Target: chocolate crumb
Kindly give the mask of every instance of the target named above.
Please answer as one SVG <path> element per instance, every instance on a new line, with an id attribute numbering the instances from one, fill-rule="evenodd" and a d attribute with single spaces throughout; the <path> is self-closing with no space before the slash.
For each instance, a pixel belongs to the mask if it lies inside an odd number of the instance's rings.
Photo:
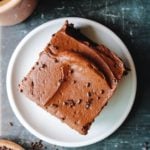
<path id="1" fill-rule="evenodd" d="M 46 68 L 48 66 L 46 64 L 42 64 L 42 68 Z"/>
<path id="2" fill-rule="evenodd" d="M 70 73 L 73 74 L 74 72 L 73 68 L 72 70 L 71 68 Z"/>
<path id="3" fill-rule="evenodd" d="M 65 101 L 64 104 L 70 107 L 76 106 L 75 105 L 75 103 L 73 99 L 69 99 Z"/>
<path id="4" fill-rule="evenodd" d="M 101 93 L 101 94 L 105 94 L 103 93 L 105 92 L 102 88 Z"/>
<path id="5" fill-rule="evenodd" d="M 28 80 L 26 79 L 28 78 L 24 77 L 24 81 Z"/>
<path id="6" fill-rule="evenodd" d="M 99 96 L 97 97 L 98 101 L 101 97 Z"/>
<path id="7" fill-rule="evenodd" d="M 57 46 L 53 46 L 56 50 L 60 48 Z"/>
<path id="8" fill-rule="evenodd" d="M 52 107 L 57 108 L 58 106 L 58 104 L 52 104 Z"/>
<path id="9" fill-rule="evenodd" d="M 54 60 L 56 64 L 57 63 L 60 62 L 56 59 Z"/>
<path id="10" fill-rule="evenodd" d="M 31 85 L 33 88 L 34 86 L 34 82 L 32 80 Z"/>
<path id="11" fill-rule="evenodd" d="M 80 100 L 77 100 L 76 104 L 81 104 L 82 100 L 83 99 L 78 99 Z"/>
<path id="12" fill-rule="evenodd" d="M 42 144 L 42 140 L 37 141 L 39 142 L 31 142 L 31 146 L 32 150 L 40 150 L 44 148 L 44 145 Z"/>
<path id="13" fill-rule="evenodd" d="M 90 87 L 91 85 L 91 83 L 89 81 L 87 84 L 87 87 Z"/>
<path id="14" fill-rule="evenodd" d="M 13 126 L 13 123 L 11 122 L 8 123 L 10 124 L 8 125 Z"/>
<path id="15" fill-rule="evenodd" d="M 88 92 L 87 95 L 89 97 L 93 96 L 92 95 L 91 92 Z"/>
<path id="16" fill-rule="evenodd" d="M 23 89 L 20 89 L 21 94 L 23 91 Z"/>
<path id="17" fill-rule="evenodd" d="M 75 80 L 73 81 L 74 85 L 77 81 Z"/>

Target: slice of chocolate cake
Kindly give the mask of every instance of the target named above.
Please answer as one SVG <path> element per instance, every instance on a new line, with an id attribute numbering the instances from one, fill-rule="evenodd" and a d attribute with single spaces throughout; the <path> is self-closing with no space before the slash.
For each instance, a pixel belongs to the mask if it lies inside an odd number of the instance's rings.
<path id="1" fill-rule="evenodd" d="M 70 24 L 66 22 L 62 29 L 55 34 L 52 38 L 51 41 L 40 55 L 38 60 L 26 76 L 19 85 L 19 90 L 23 93 L 30 99 L 35 102 L 44 109 L 61 120 L 81 134 L 87 134 L 89 128 L 96 117 L 101 111 L 108 101 L 113 94 L 118 84 L 118 82 L 121 78 L 125 69 L 123 62 L 119 59 L 117 55 L 112 52 L 107 48 L 105 46 L 96 44 L 83 35 Z"/>

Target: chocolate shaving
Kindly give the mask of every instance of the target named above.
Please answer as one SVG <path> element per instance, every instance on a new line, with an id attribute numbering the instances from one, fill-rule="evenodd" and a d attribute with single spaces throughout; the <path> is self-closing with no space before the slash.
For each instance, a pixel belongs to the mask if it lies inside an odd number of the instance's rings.
<path id="1" fill-rule="evenodd" d="M 63 103 L 66 105 L 70 107 L 76 106 L 75 105 L 75 103 L 73 99 L 68 99 L 70 100 L 67 100 Z"/>
<path id="2" fill-rule="evenodd" d="M 24 77 L 24 81 L 28 80 L 26 79 L 28 78 Z"/>
<path id="3" fill-rule="evenodd" d="M 91 92 L 88 92 L 87 95 L 89 97 L 93 96 L 92 95 Z"/>
<path id="4" fill-rule="evenodd" d="M 75 80 L 73 81 L 74 85 L 77 81 Z"/>
<path id="5" fill-rule="evenodd" d="M 97 97 L 98 101 L 101 97 L 99 96 Z"/>
<path id="6" fill-rule="evenodd" d="M 34 86 L 34 82 L 32 80 L 31 85 L 33 88 Z"/>
<path id="7" fill-rule="evenodd" d="M 23 91 L 23 89 L 20 89 L 21 94 Z"/>
<path id="8" fill-rule="evenodd" d="M 60 62 L 56 59 L 54 59 L 55 63 L 56 63 Z"/>
<path id="9" fill-rule="evenodd" d="M 76 104 L 81 104 L 82 100 L 83 99 L 78 99 L 80 100 L 77 100 Z"/>
<path id="10" fill-rule="evenodd" d="M 46 64 L 42 64 L 42 68 L 46 68 L 48 66 Z"/>
<path id="11" fill-rule="evenodd" d="M 101 93 L 102 94 L 106 93 L 105 92 L 102 88 Z"/>
<path id="12" fill-rule="evenodd" d="M 87 87 L 90 87 L 91 85 L 91 83 L 89 81 L 87 84 Z"/>
<path id="13" fill-rule="evenodd" d="M 39 62 L 36 62 L 36 65 L 39 65 Z"/>
<path id="14" fill-rule="evenodd" d="M 75 72 L 74 71 L 72 68 L 70 71 L 71 74 Z"/>
<path id="15" fill-rule="evenodd" d="M 57 46 L 53 46 L 56 50 L 60 48 Z"/>
<path id="16" fill-rule="evenodd" d="M 57 108 L 58 106 L 58 104 L 52 104 L 52 107 Z"/>

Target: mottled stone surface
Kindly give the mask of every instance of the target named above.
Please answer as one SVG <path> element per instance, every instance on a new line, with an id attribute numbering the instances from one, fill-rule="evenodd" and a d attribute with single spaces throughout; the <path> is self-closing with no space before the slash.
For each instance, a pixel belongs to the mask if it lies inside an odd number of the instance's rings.
<path id="1" fill-rule="evenodd" d="M 7 95 L 6 90 L 6 72 L 9 60 L 16 46 L 25 35 L 33 29 L 39 25 L 55 18 L 71 16 L 75 16 L 87 18 L 97 21 L 105 25 L 114 31 L 125 43 L 129 49 L 135 62 L 137 70 L 138 80 L 138 88 L 135 103 L 133 108 L 130 114 L 126 120 L 120 128 L 113 134 L 106 139 L 100 142 L 86 147 L 78 148 L 80 150 L 146 150 L 150 149 L 150 80 L 150 70 L 149 72 L 150 64 L 150 12 L 150 0 L 123 0 L 125 1 L 117 0 L 54 0 L 56 1 L 48 0 L 41 0 L 37 8 L 33 14 L 24 22 L 20 24 L 10 27 L 2 27 L 2 38 L 0 46 L 1 48 L 0 62 L 1 68 L 0 66 L 1 80 L 0 84 L 1 102 L 1 107 L 2 117 L 0 121 L 2 133 L 1 132 L 1 137 L 15 141 L 22 144 L 27 150 L 31 149 L 30 142 L 40 141 L 28 132 L 19 122 L 12 111 L 9 104 Z M 70 148 L 65 148 L 47 144 L 48 143 L 42 142 L 47 148 L 49 150 L 67 150 Z M 11 121 L 13 125 L 10 123 Z"/>

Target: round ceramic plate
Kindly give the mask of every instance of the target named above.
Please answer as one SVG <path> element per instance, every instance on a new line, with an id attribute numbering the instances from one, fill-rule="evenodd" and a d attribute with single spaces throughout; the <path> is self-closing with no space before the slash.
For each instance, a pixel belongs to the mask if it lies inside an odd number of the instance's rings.
<path id="1" fill-rule="evenodd" d="M 128 50 L 122 41 L 110 30 L 106 27 L 96 22 L 87 19 L 70 17 L 71 18 L 63 18 L 50 21 L 38 27 L 29 33 L 19 44 L 15 50 L 10 61 L 7 74 L 7 90 L 10 103 L 13 110 L 15 114 L 24 127 L 37 137 L 49 143 L 61 146 L 72 147 L 76 147 L 88 145 L 102 140 L 112 134 L 123 122 L 126 118 L 130 111 L 134 101 L 136 90 L 136 75 L 134 63 Z M 37 61 L 39 54 L 44 48 L 50 40 L 52 34 L 56 32 L 61 28 L 65 21 L 66 20 L 75 25 L 75 27 L 79 27 L 84 34 L 94 41 L 98 43 L 102 43 L 113 51 L 117 53 L 131 70 L 128 75 L 123 77 L 123 78 L 119 84 L 117 89 L 113 96 L 106 107 L 105 107 L 92 125 L 87 135 L 81 135 L 56 118 L 51 115 L 38 106 L 27 98 L 22 94 L 17 91 L 17 85 L 28 72 L 35 62 Z"/>

